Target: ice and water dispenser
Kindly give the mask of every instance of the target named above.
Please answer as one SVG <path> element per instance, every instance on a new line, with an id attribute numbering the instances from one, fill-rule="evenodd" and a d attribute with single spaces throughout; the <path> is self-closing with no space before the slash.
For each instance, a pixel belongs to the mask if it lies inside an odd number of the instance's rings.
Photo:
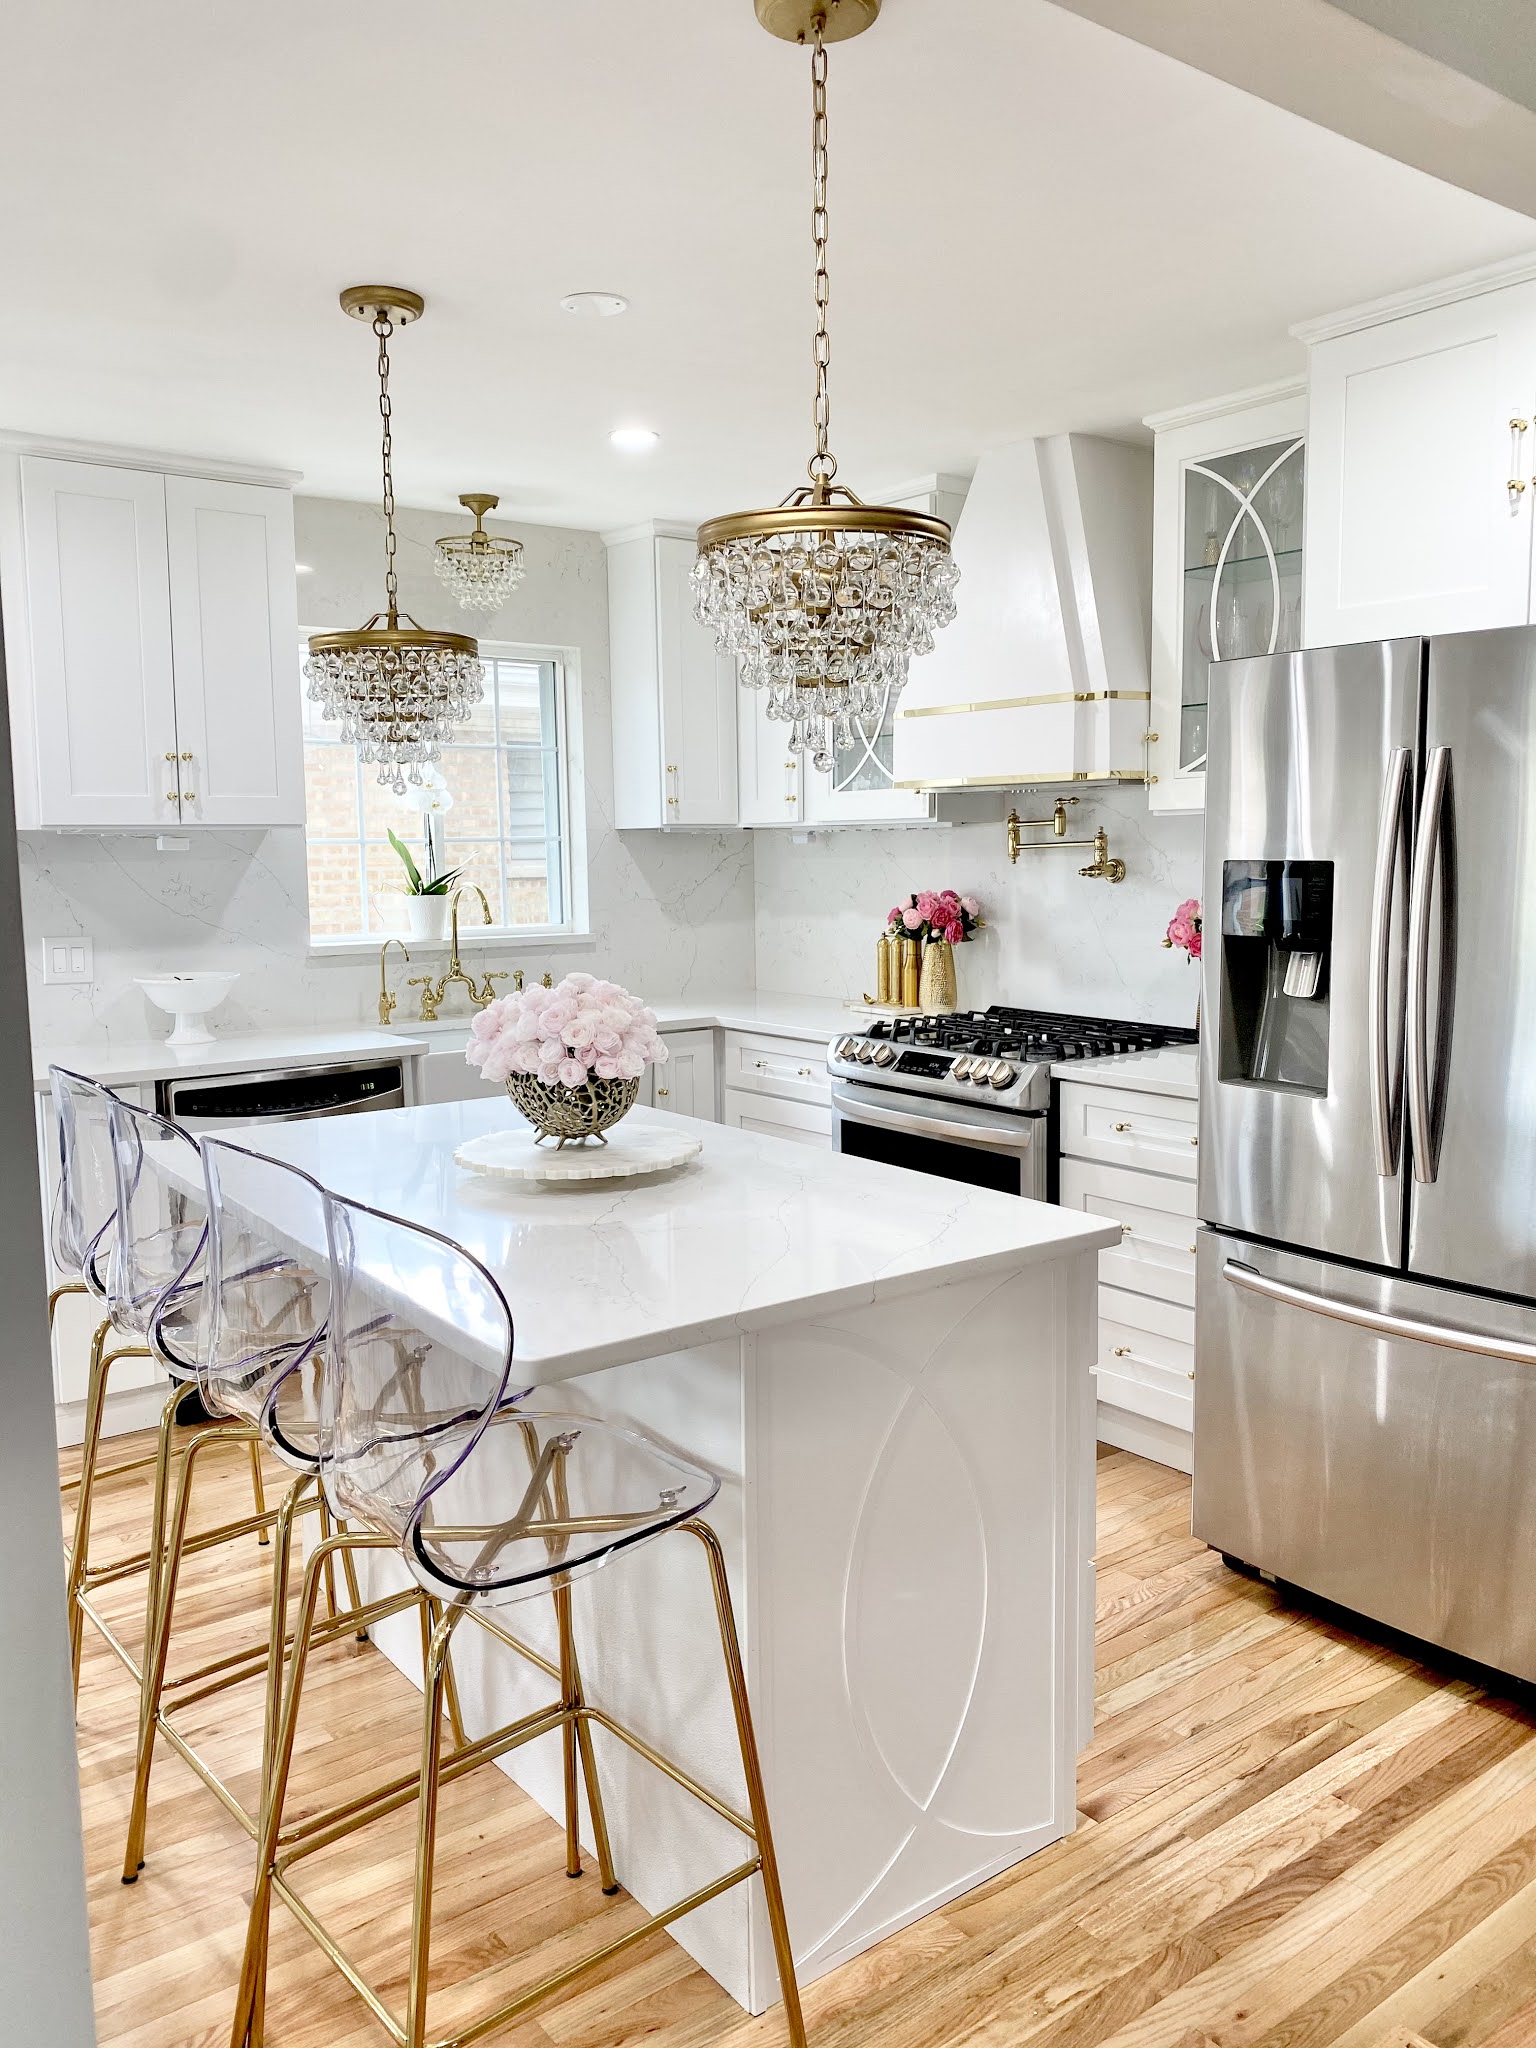
<path id="1" fill-rule="evenodd" d="M 1329 977 L 1333 903 L 1333 863 L 1314 861 L 1229 861 L 1224 864 L 1220 930 L 1224 995 L 1220 1047 L 1222 1080 L 1324 1095 L 1328 1087 Z"/>

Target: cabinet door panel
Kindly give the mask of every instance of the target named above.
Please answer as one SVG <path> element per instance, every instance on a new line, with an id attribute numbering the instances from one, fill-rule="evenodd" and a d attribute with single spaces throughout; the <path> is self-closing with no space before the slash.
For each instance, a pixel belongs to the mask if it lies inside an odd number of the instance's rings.
<path id="1" fill-rule="evenodd" d="M 655 542 L 662 711 L 664 800 L 669 824 L 734 826 L 737 821 L 737 688 L 734 661 L 717 653 L 714 633 L 694 618 L 690 577 L 697 550 L 691 542 L 662 537 Z"/>
<path id="2" fill-rule="evenodd" d="M 675 1113 L 711 1121 L 717 1121 L 715 1074 L 715 1032 L 706 1030 L 665 1034 L 669 1057 L 665 1065 L 647 1070 L 652 1084 L 651 1099 L 655 1107 Z"/>
<path id="3" fill-rule="evenodd" d="M 222 825 L 299 825 L 304 819 L 300 697 L 291 495 L 284 489 L 169 476 L 165 481 L 177 722 L 180 741 L 183 814 L 187 820 Z"/>
<path id="4" fill-rule="evenodd" d="M 24 537 L 38 764 L 38 820 L 42 825 L 101 827 L 177 822 L 174 771 L 164 756 L 177 751 L 173 688 L 163 479 L 149 472 L 29 457 L 21 462 Z"/>
<path id="5" fill-rule="evenodd" d="M 781 722 L 768 720 L 765 692 L 742 689 L 737 705 L 739 823 L 745 826 L 799 825 L 803 814 L 803 760 L 788 749 L 788 730 Z"/>
<path id="6" fill-rule="evenodd" d="M 1321 343 L 1312 356 L 1305 625 L 1308 645 L 1318 646 L 1420 633 L 1445 633 L 1526 623 L 1530 599 L 1533 433 L 1511 428 L 1512 420 L 1529 420 L 1536 393 L 1536 289 L 1525 285 L 1479 296 Z"/>

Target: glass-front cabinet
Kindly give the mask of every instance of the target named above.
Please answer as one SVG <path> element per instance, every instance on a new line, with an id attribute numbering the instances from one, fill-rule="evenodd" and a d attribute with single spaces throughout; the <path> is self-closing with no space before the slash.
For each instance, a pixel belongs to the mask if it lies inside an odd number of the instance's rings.
<path id="1" fill-rule="evenodd" d="M 1212 661 L 1296 649 L 1303 644 L 1302 559 L 1305 494 L 1306 387 L 1300 382 L 1242 394 L 1146 420 L 1155 435 L 1153 582 L 1149 799 L 1152 810 L 1203 809 L 1209 665 Z"/>

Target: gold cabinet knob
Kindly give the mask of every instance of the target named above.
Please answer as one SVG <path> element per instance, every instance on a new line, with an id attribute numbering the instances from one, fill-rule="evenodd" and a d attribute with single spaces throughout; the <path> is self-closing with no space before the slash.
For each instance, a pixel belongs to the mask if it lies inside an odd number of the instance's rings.
<path id="1" fill-rule="evenodd" d="M 178 791 L 166 792 L 166 801 L 175 803 L 180 800 Z"/>
<path id="2" fill-rule="evenodd" d="M 1192 1136 L 1189 1141 L 1192 1147 L 1198 1147 L 1198 1136 Z"/>
<path id="3" fill-rule="evenodd" d="M 1113 1129 L 1116 1133 L 1125 1133 L 1131 1129 L 1129 1122 L 1114 1122 Z"/>
<path id="4" fill-rule="evenodd" d="M 1516 494 L 1522 494 L 1526 488 L 1526 484 L 1524 478 L 1510 478 L 1506 487 L 1509 492 Z"/>
<path id="5" fill-rule="evenodd" d="M 1197 1255 L 1197 1243 L 1191 1243 L 1188 1248 L 1189 1255 L 1193 1256 Z"/>
<path id="6" fill-rule="evenodd" d="M 190 790 L 183 790 L 181 793 L 181 801 L 185 803 L 192 803 L 196 801 L 195 793 Z"/>
<path id="7" fill-rule="evenodd" d="M 1111 1356 L 1124 1357 L 1130 1355 L 1130 1347 L 1123 1345 L 1112 1347 Z"/>
<path id="8" fill-rule="evenodd" d="M 1195 1378 L 1195 1373 L 1194 1369 L 1187 1369 L 1187 1378 L 1192 1382 Z"/>
<path id="9" fill-rule="evenodd" d="M 163 757 L 166 762 L 174 764 L 178 757 L 174 751 L 167 751 Z"/>
<path id="10" fill-rule="evenodd" d="M 658 1086 L 655 1091 L 658 1098 L 669 1097 L 669 1091 L 666 1087 Z"/>
<path id="11" fill-rule="evenodd" d="M 184 762 L 189 762 L 193 760 L 194 756 L 192 752 L 185 751 L 181 753 L 179 758 Z"/>

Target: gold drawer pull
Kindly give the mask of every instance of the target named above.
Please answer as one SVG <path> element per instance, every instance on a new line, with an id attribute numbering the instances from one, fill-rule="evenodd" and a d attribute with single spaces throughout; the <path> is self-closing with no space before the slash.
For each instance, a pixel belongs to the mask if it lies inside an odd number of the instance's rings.
<path id="1" fill-rule="evenodd" d="M 669 1097 L 669 1091 L 666 1087 L 658 1086 L 655 1092 L 658 1097 Z"/>
<path id="2" fill-rule="evenodd" d="M 1197 1256 L 1197 1243 L 1191 1243 L 1188 1248 L 1189 1256 Z"/>
<path id="3" fill-rule="evenodd" d="M 814 1078 L 814 1069 L 807 1067 L 802 1067 L 797 1070 L 799 1077 L 806 1078 Z"/>
<path id="4" fill-rule="evenodd" d="M 1130 1355 L 1130 1347 L 1123 1345 L 1112 1347 L 1111 1355 L 1117 1357 L 1124 1357 Z"/>
<path id="5" fill-rule="evenodd" d="M 1195 1373 L 1194 1369 L 1189 1369 L 1187 1372 L 1187 1378 L 1192 1381 L 1195 1379 Z"/>
<path id="6" fill-rule="evenodd" d="M 1192 1147 L 1197 1147 L 1199 1141 L 1197 1135 L 1191 1137 L 1189 1141 Z"/>
<path id="7" fill-rule="evenodd" d="M 1131 1125 L 1127 1122 L 1115 1122 L 1112 1129 L 1117 1133 L 1125 1133 L 1131 1129 Z"/>
<path id="8" fill-rule="evenodd" d="M 757 1059 L 754 1063 L 755 1069 L 759 1071 L 767 1070 L 769 1063 L 762 1059 Z"/>

